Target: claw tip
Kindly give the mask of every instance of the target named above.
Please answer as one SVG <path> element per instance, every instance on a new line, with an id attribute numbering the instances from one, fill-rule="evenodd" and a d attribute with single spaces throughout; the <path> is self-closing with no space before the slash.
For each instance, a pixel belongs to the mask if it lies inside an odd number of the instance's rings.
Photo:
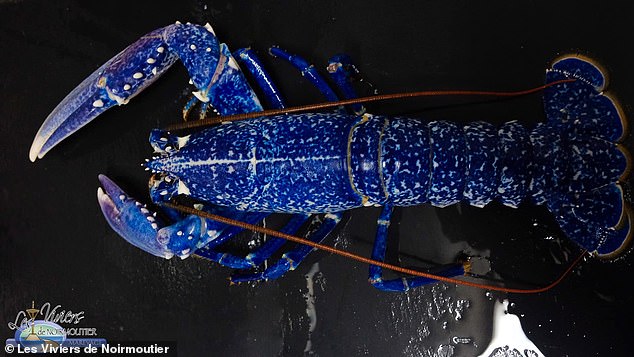
<path id="1" fill-rule="evenodd" d="M 29 158 L 31 162 L 35 162 L 36 158 L 37 159 L 41 149 L 42 145 L 36 138 L 32 144 L 29 154 Z M 38 157 L 40 158 L 44 155 L 42 155 Z"/>

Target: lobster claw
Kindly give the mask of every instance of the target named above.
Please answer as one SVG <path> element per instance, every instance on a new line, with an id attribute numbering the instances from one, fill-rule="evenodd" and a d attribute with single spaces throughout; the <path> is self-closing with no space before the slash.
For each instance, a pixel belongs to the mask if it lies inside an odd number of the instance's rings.
<path id="1" fill-rule="evenodd" d="M 110 96 L 106 87 L 104 77 L 101 76 L 111 61 L 109 61 L 92 74 L 70 93 L 63 100 L 51 113 L 46 119 L 40 128 L 35 137 L 29 152 L 29 158 L 33 163 L 36 158 L 41 158 L 54 146 L 99 115 L 116 104 L 124 104 L 128 101 L 122 97 Z"/>
<path id="2" fill-rule="evenodd" d="M 110 225 L 120 236 L 133 245 L 153 255 L 167 259 L 171 258 L 174 254 L 167 246 L 166 242 L 162 242 L 159 238 L 159 231 L 163 224 L 143 205 L 134 199 L 130 197 L 110 179 L 104 175 L 99 175 L 99 179 L 103 188 L 100 187 L 97 192 L 98 200 L 104 215 Z"/>
<path id="3" fill-rule="evenodd" d="M 189 73 L 192 83 L 199 89 L 195 94 L 202 100 L 206 100 L 220 58 L 220 46 L 210 26 L 203 26 L 177 23 L 156 30 L 144 36 L 115 56 L 94 72 L 65 97 L 63 101 L 55 108 L 42 125 L 36 135 L 30 150 L 29 157 L 31 161 L 44 156 L 51 148 L 108 109 L 116 105 L 123 105 L 152 83 L 178 59 L 182 61 Z"/>

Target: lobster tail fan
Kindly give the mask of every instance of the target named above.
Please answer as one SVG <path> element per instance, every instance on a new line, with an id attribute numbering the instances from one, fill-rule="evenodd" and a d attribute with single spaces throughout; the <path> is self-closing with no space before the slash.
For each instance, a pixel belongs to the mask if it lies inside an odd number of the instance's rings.
<path id="1" fill-rule="evenodd" d="M 597 232 L 598 236 L 602 241 L 601 245 L 596 250 L 596 255 L 600 258 L 607 260 L 617 258 L 629 248 L 633 233 L 632 226 L 633 213 L 629 205 L 625 205 L 624 212 L 625 213 L 624 218 L 619 225 L 618 225 L 613 229 L 604 229 Z"/>
<path id="2" fill-rule="evenodd" d="M 544 91 L 544 108 L 548 122 L 538 125 L 531 135 L 535 155 L 533 199 L 536 203 L 546 203 L 549 209 L 555 216 L 561 228 L 568 237 L 597 256 L 608 259 L 616 257 L 628 248 L 632 233 L 632 214 L 626 202 L 621 184 L 629 174 L 631 163 L 630 154 L 619 143 L 626 135 L 626 123 L 623 112 L 616 101 L 604 92 L 607 85 L 607 79 L 600 67 L 587 58 L 568 56 L 555 61 L 546 74 L 546 83 L 569 79 L 575 81 L 557 84 Z"/>
<path id="3" fill-rule="evenodd" d="M 627 122 L 619 104 L 609 95 L 604 92 L 608 84 L 607 78 L 600 66 L 589 59 L 576 56 L 567 56 L 556 60 L 546 74 L 546 83 L 575 78 L 574 82 L 563 83 L 544 89 L 544 108 L 549 124 L 572 130 L 579 134 L 601 138 L 613 143 L 621 141 L 627 132 Z"/>
<path id="4" fill-rule="evenodd" d="M 577 194 L 572 194 L 549 200 L 548 205 L 549 210 L 555 214 L 556 219 L 566 236 L 601 258 L 609 259 L 616 258 L 628 248 L 632 233 L 631 226 L 632 213 L 628 206 L 624 201 L 622 189 L 618 184 L 610 184 L 594 191 Z"/>

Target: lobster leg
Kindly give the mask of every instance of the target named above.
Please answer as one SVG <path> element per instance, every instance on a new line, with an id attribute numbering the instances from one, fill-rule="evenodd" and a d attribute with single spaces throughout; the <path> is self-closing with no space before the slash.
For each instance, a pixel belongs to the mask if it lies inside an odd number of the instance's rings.
<path id="1" fill-rule="evenodd" d="M 347 55 L 343 54 L 339 54 L 330 58 L 327 69 L 330 76 L 332 78 L 343 95 L 345 99 L 350 99 L 357 98 L 358 94 L 351 84 L 353 80 L 356 80 L 360 78 L 360 73 L 358 69 Z M 366 108 L 360 104 L 351 105 L 353 114 L 358 115 L 362 115 L 366 112 Z"/>
<path id="2" fill-rule="evenodd" d="M 279 90 L 262 64 L 258 56 L 249 48 L 245 48 L 234 51 L 234 56 L 238 61 L 242 65 L 250 72 L 258 86 L 262 91 L 270 107 L 276 109 L 280 109 L 286 106 Z"/>
<path id="3" fill-rule="evenodd" d="M 272 238 L 267 241 L 260 247 L 245 257 L 238 256 L 227 253 L 218 252 L 212 249 L 238 233 L 242 229 L 233 230 L 227 229 L 224 237 L 216 239 L 206 246 L 197 251 L 196 254 L 203 257 L 216 262 L 222 265 L 236 269 L 251 269 L 259 266 L 284 244 L 286 241 L 280 238 Z M 295 234 L 300 227 L 308 220 L 309 215 L 305 214 L 295 214 L 291 219 L 279 232 L 289 234 Z"/>
<path id="4" fill-rule="evenodd" d="M 290 270 L 294 270 L 306 257 L 314 248 L 304 245 L 298 245 L 296 248 L 284 254 L 280 260 L 267 268 L 264 272 L 252 274 L 237 275 L 233 275 L 230 279 L 232 283 L 237 283 L 251 281 L 268 280 L 277 279 Z M 318 243 L 323 241 L 329 233 L 333 231 L 341 219 L 342 214 L 338 212 L 336 213 L 330 213 L 325 215 L 324 220 L 319 226 L 317 230 L 307 236 L 309 240 Z"/>
<path id="5" fill-rule="evenodd" d="M 370 265 L 369 272 L 369 280 L 371 284 L 379 290 L 400 292 L 408 290 L 415 287 L 437 282 L 436 280 L 423 277 L 407 277 L 388 280 L 383 280 L 382 273 L 382 268 L 378 266 Z M 386 253 L 387 245 L 388 232 L 392 211 L 392 207 L 386 204 L 383 208 L 378 220 L 377 234 L 375 240 L 372 255 L 372 259 L 384 262 Z M 462 276 L 465 272 L 463 264 L 456 264 L 440 271 L 434 272 L 434 274 L 447 277 Z"/>
<path id="6" fill-rule="evenodd" d="M 280 58 L 288 62 L 301 72 L 302 76 L 306 78 L 320 91 L 327 101 L 337 101 L 339 99 L 335 93 L 318 71 L 316 70 L 314 66 L 310 64 L 300 56 L 291 54 L 284 50 L 278 47 L 272 47 L 268 50 L 270 54 L 275 57 Z"/>
<path id="7" fill-rule="evenodd" d="M 264 263 L 265 260 L 269 258 L 286 243 L 286 240 L 274 237 L 272 237 L 258 249 L 254 252 L 249 254 L 246 258 L 250 263 L 252 267 L 257 267 Z M 295 214 L 291 220 L 280 230 L 282 233 L 295 234 L 303 224 L 307 222 L 312 215 L 307 214 Z"/>
<path id="8" fill-rule="evenodd" d="M 199 119 L 205 118 L 207 113 L 209 109 L 209 102 L 201 102 L 199 98 L 192 94 L 191 95 L 187 103 L 183 108 L 182 113 L 182 117 L 185 122 L 188 118 L 191 111 L 196 105 L 200 103 Z"/>

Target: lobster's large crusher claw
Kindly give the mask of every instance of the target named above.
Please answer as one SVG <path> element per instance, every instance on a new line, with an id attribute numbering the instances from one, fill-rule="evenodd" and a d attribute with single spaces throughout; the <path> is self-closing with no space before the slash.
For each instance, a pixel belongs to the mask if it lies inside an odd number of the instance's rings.
<path id="1" fill-rule="evenodd" d="M 176 23 L 151 32 L 141 38 L 101 66 L 65 97 L 47 118 L 38 131 L 30 148 L 29 157 L 31 161 L 42 158 L 50 149 L 108 109 L 116 105 L 123 105 L 153 82 L 178 59 L 182 61 L 189 73 L 192 83 L 198 90 L 193 94 L 202 101 L 209 101 L 208 94 L 214 80 L 223 69 L 219 65 L 220 58 L 224 59 L 221 47 L 209 25 L 204 26 Z"/>

